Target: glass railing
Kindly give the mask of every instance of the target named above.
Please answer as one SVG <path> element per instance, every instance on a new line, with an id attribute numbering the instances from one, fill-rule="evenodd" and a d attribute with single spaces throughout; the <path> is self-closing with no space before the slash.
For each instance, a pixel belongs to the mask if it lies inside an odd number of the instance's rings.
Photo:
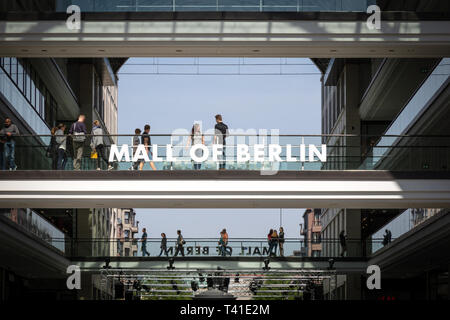
<path id="1" fill-rule="evenodd" d="M 39 238 L 44 242 L 64 253 L 66 252 L 66 245 L 70 244 L 70 238 L 66 237 L 64 233 L 47 220 L 31 209 L 0 209 L 0 219 L 5 219 L 9 222 L 13 223 L 26 232 L 30 233 Z M 71 251 L 68 249 L 67 253 Z"/>
<path id="2" fill-rule="evenodd" d="M 423 112 L 430 106 L 435 98 L 437 98 L 437 94 L 448 82 L 450 75 L 450 58 L 444 58 L 435 68 L 428 78 L 424 82 L 402 110 L 386 131 L 384 136 L 377 142 L 373 149 L 373 156 L 365 160 L 362 166 L 375 167 L 381 164 L 389 152 L 411 144 L 415 140 L 405 140 L 402 135 L 406 134 L 409 129 Z M 435 158 L 444 155 L 448 156 L 448 152 L 440 155 L 436 154 Z M 409 156 L 415 156 L 413 153 Z M 395 146 L 398 148 L 391 148 Z"/>
<path id="3" fill-rule="evenodd" d="M 119 11 L 128 12 L 166 12 L 189 11 L 218 12 L 225 11 L 242 12 L 314 12 L 327 11 L 332 12 L 336 11 L 341 12 L 366 12 L 368 5 L 375 4 L 376 0 L 124 0 L 57 0 L 56 5 L 57 11 L 65 11 L 68 6 L 74 4 L 80 6 L 81 10 L 85 12 L 115 12 Z"/>
<path id="4" fill-rule="evenodd" d="M 95 239 L 89 238 L 87 239 L 74 239 L 69 247 L 74 249 L 70 254 L 73 257 L 158 257 L 164 258 L 177 256 L 194 257 L 265 257 L 270 255 L 276 257 L 306 257 L 308 254 L 307 246 L 313 246 L 314 251 L 318 251 L 314 257 L 361 257 L 363 253 L 363 249 L 365 242 L 360 239 L 355 239 L 347 238 L 345 244 L 346 250 L 342 251 L 342 243 L 340 239 L 334 238 L 321 238 L 320 241 L 312 241 L 305 243 L 304 238 L 285 238 L 282 244 L 282 252 L 280 252 L 281 246 L 277 240 L 271 244 L 266 239 L 258 238 L 229 238 L 227 245 L 223 248 L 219 243 L 219 239 L 203 238 L 185 238 L 185 243 L 182 249 L 177 250 L 177 238 L 167 238 L 167 245 L 166 250 L 161 249 L 161 239 L 148 238 L 145 243 L 141 239 L 127 238 L 117 238 Z M 321 246 L 334 246 L 337 250 L 326 252 L 322 251 Z"/>
<path id="5" fill-rule="evenodd" d="M 360 146 L 362 141 L 383 139 L 387 137 L 343 135 L 279 135 L 229 134 L 225 146 L 212 143 L 214 134 L 204 134 L 204 143 L 190 145 L 190 134 L 151 134 L 151 147 L 141 145 L 141 136 L 123 135 L 115 135 L 103 136 L 104 152 L 92 151 L 92 136 L 86 134 L 84 142 L 74 142 L 74 137 L 66 135 L 58 137 L 56 143 L 42 143 L 53 139 L 49 136 L 36 136 L 24 135 L 14 137 L 15 145 L 15 162 L 18 170 L 72 170 L 76 169 L 85 170 L 109 169 L 114 170 L 219 170 L 222 164 L 227 170 L 265 171 L 342 170 L 354 169 L 369 170 L 380 169 L 375 164 L 381 159 L 395 161 L 396 165 L 384 170 L 411 171 L 448 171 L 450 167 L 450 136 L 389 136 L 395 138 L 401 138 L 404 143 L 395 145 Z M 403 159 L 397 158 L 399 152 L 410 156 Z M 377 150 L 381 148 L 391 150 L 380 155 Z M 81 158 L 74 162 L 74 154 L 80 154 Z M 9 161 L 5 158 L 5 169 L 8 170 Z M 330 141 L 328 146 L 321 143 L 325 140 Z M 133 142 L 138 137 L 138 142 Z"/>
<path id="6" fill-rule="evenodd" d="M 374 253 L 393 242 L 405 234 L 437 214 L 442 213 L 449 213 L 449 209 L 437 208 L 412 208 L 406 210 L 374 234 L 372 236 L 371 247 L 368 252 L 373 254 Z M 390 231 L 390 236 L 386 237 L 386 230 Z"/>

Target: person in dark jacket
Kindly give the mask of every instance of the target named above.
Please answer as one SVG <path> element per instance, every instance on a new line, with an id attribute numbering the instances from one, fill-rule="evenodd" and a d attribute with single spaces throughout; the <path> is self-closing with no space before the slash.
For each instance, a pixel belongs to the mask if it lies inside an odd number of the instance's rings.
<path id="1" fill-rule="evenodd" d="M 219 162 L 219 170 L 225 170 L 226 168 L 226 139 L 228 135 L 228 125 L 224 124 L 222 119 L 222 115 L 218 114 L 215 117 L 216 121 L 215 130 L 214 140 L 214 144 L 217 144 L 222 145 L 222 161 Z"/>
<path id="2" fill-rule="evenodd" d="M 177 239 L 176 248 L 174 256 L 177 256 L 179 252 L 184 258 L 184 247 L 185 241 L 181 233 L 181 230 L 177 230 L 177 235 L 178 235 Z"/>
<path id="3" fill-rule="evenodd" d="M 17 168 L 15 161 L 15 136 L 18 136 L 20 133 L 16 125 L 12 123 L 11 118 L 6 118 L 4 123 L 4 127 L 0 131 L 0 141 L 3 145 L 4 152 L 3 154 L 4 168 L 8 170 L 16 170 Z"/>
<path id="4" fill-rule="evenodd" d="M 84 148 L 84 144 L 86 139 L 87 129 L 85 123 L 84 123 L 86 118 L 85 115 L 81 115 L 78 117 L 78 121 L 73 123 L 69 131 L 72 136 L 73 154 L 73 164 L 74 170 L 81 170 L 81 164 Z"/>
<path id="5" fill-rule="evenodd" d="M 162 237 L 161 241 L 161 245 L 160 246 L 161 250 L 159 256 L 161 256 L 164 251 L 164 253 L 168 258 L 167 242 L 167 238 L 165 233 L 161 233 L 161 237 Z"/>
<path id="6" fill-rule="evenodd" d="M 385 229 L 385 233 L 383 239 L 383 243 L 382 241 L 383 246 L 384 246 L 388 245 L 391 241 L 392 238 L 392 234 L 390 230 L 389 229 Z"/>
<path id="7" fill-rule="evenodd" d="M 279 228 L 278 241 L 280 252 L 280 256 L 284 256 L 284 246 L 285 238 L 283 226 Z"/>

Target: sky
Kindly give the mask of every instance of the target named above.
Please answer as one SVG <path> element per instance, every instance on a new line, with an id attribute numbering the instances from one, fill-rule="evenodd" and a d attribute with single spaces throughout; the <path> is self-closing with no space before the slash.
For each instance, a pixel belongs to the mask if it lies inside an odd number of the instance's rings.
<path id="1" fill-rule="evenodd" d="M 278 129 L 281 134 L 321 134 L 320 77 L 317 69 L 309 59 L 292 58 L 288 59 L 224 58 L 131 58 L 119 73 L 119 134 L 132 134 L 135 128 L 142 128 L 147 123 L 151 125 L 151 133 L 168 134 L 179 128 L 190 130 L 194 122 L 202 121 L 203 131 L 213 127 L 215 123 L 214 115 L 220 113 L 230 129 Z M 186 238 L 193 237 L 216 238 L 222 228 L 227 228 L 230 238 L 237 237 L 264 238 L 270 228 L 278 228 L 280 223 L 280 209 L 136 209 L 140 227 L 146 227 L 150 238 L 159 236 L 162 231 L 170 237 L 174 237 L 177 229 L 181 229 Z M 304 209 L 282 209 L 282 222 L 287 237 L 298 237 Z M 197 63 L 199 66 L 188 65 Z"/>

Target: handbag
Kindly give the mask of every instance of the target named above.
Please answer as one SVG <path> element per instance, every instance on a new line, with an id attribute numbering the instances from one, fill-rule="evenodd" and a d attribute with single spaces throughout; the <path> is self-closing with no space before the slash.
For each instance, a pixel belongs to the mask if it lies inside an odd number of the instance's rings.
<path id="1" fill-rule="evenodd" d="M 91 151 L 91 155 L 90 158 L 93 159 L 97 159 L 98 157 L 98 153 L 95 151 Z"/>

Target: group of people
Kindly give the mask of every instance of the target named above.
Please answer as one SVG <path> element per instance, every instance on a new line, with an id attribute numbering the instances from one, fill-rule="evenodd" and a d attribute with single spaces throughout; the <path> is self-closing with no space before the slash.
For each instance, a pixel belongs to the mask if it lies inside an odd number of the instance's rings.
<path id="1" fill-rule="evenodd" d="M 280 251 L 280 256 L 284 256 L 284 248 L 285 236 L 283 227 L 279 227 L 279 233 L 275 229 L 270 229 L 268 236 L 269 252 L 269 256 L 276 256 L 276 248 L 279 247 Z M 229 239 L 228 234 L 225 228 L 220 232 L 220 237 L 218 242 L 218 246 L 219 256 L 226 257 L 224 256 L 231 255 L 231 249 L 228 245 Z M 184 249 L 186 242 L 181 234 L 181 230 L 177 230 L 177 238 L 175 246 L 175 251 L 174 256 L 178 256 L 180 253 L 183 257 L 185 256 Z M 148 236 L 146 228 L 142 228 L 141 245 L 141 251 L 143 257 L 151 255 L 147 250 L 147 238 Z M 165 233 L 161 233 L 161 237 L 160 250 L 159 257 L 163 255 L 169 257 L 169 252 L 167 246 L 167 237 Z"/>
<path id="2" fill-rule="evenodd" d="M 276 256 L 277 254 L 277 247 L 279 247 L 279 250 L 280 256 L 284 256 L 284 246 L 285 238 L 284 231 L 283 227 L 280 227 L 278 233 L 276 229 L 270 229 L 268 234 L 267 237 L 269 248 L 269 256 Z"/>
<path id="3" fill-rule="evenodd" d="M 66 135 L 66 125 L 62 123 L 51 129 L 51 137 L 50 142 L 46 150 L 46 156 L 52 160 L 52 170 L 65 170 L 68 157 L 73 157 L 73 170 L 81 170 L 82 160 L 85 150 L 85 145 L 88 138 L 88 131 L 85 123 L 86 119 L 86 115 L 80 114 L 76 122 L 72 123 Z M 16 170 L 15 155 L 16 137 L 20 135 L 19 129 L 12 122 L 10 118 L 6 118 L 3 127 L 0 131 L 0 170 Z M 99 120 L 94 120 L 92 126 L 90 137 L 91 158 L 96 158 L 97 170 L 101 170 L 102 162 L 106 164 L 108 170 L 114 169 L 113 163 L 109 163 L 108 148 L 107 141 L 105 141 L 105 132 Z M 219 164 L 219 169 L 224 171 L 225 167 L 226 139 L 228 135 L 228 126 L 222 122 L 222 116 L 219 114 L 215 116 L 216 122 L 214 139 L 213 144 L 223 144 L 223 156 Z M 133 156 L 139 144 L 144 145 L 150 161 L 152 157 L 150 130 L 150 124 L 145 124 L 143 131 L 137 128 L 133 137 Z M 190 145 L 205 144 L 205 139 L 199 124 L 195 123 L 188 138 L 187 147 Z M 143 170 L 145 163 L 142 159 L 133 163 L 130 170 Z M 201 169 L 201 163 L 193 162 L 193 169 L 197 170 Z M 202 150 L 198 149 L 195 154 L 201 158 Z M 150 167 L 154 170 L 156 170 L 155 164 L 151 160 Z"/>
<path id="4" fill-rule="evenodd" d="M 52 170 L 64 170 L 67 162 L 68 154 L 71 154 L 73 159 L 73 166 L 74 170 L 81 170 L 82 159 L 84 152 L 84 148 L 88 133 L 85 122 L 86 116 L 82 114 L 78 116 L 78 120 L 71 125 L 69 129 L 68 136 L 65 134 L 66 126 L 62 123 L 51 129 L 51 140 L 47 150 L 47 156 L 52 159 Z M 99 120 L 94 120 L 92 126 L 91 137 L 91 141 L 90 145 L 91 149 L 91 154 L 94 154 L 97 159 L 97 170 L 101 170 L 101 164 L 102 160 L 108 164 L 108 170 L 112 170 L 114 167 L 109 163 L 107 153 L 107 145 L 104 140 L 104 131 L 102 128 Z M 72 146 L 72 150 L 68 149 L 69 135 Z"/>
<path id="5" fill-rule="evenodd" d="M 67 137 L 64 133 L 66 128 L 64 124 L 61 124 L 51 130 L 52 138 L 47 151 L 48 156 L 52 159 L 52 169 L 57 170 L 64 170 L 67 160 Z M 73 151 L 73 166 L 74 170 L 80 170 L 82 157 L 84 152 L 84 147 L 87 136 L 87 129 L 85 123 L 86 118 L 85 115 L 80 115 L 77 121 L 73 123 L 69 130 L 69 134 L 71 138 Z M 101 162 L 108 163 L 108 170 L 114 169 L 113 164 L 109 162 L 109 158 L 107 154 L 107 146 L 104 140 L 105 133 L 99 121 L 94 120 L 91 135 L 91 145 L 92 153 L 96 154 L 97 162 L 97 170 L 101 170 Z M 137 152 L 138 144 L 144 145 L 148 158 L 152 160 L 151 142 L 151 138 L 150 134 L 151 126 L 147 123 L 142 130 L 136 127 L 133 139 L 133 155 Z M 225 164 L 226 140 L 228 133 L 228 126 L 223 123 L 222 116 L 219 114 L 215 116 L 216 122 L 214 139 L 213 143 L 223 145 L 223 157 L 219 164 L 219 169 L 224 170 L 226 166 Z M 197 123 L 192 126 L 191 134 L 188 138 L 187 148 L 190 145 L 205 144 L 204 136 L 201 131 L 200 125 Z M 130 170 L 143 170 L 145 163 L 143 160 L 138 160 L 131 165 Z M 201 163 L 195 162 L 193 164 L 194 171 L 201 169 Z M 196 155 L 202 157 L 202 150 L 198 149 Z M 150 167 L 154 170 L 156 170 L 154 163 L 150 161 Z"/>
<path id="6" fill-rule="evenodd" d="M 186 243 L 181 233 L 181 230 L 177 230 L 177 239 L 176 243 L 174 256 L 178 256 L 178 254 L 181 254 L 184 258 L 184 246 Z M 143 257 L 148 256 L 150 256 L 150 254 L 147 250 L 147 238 L 148 236 L 146 228 L 142 228 L 141 245 L 141 249 L 142 255 Z M 161 237 L 160 250 L 161 248 L 159 255 L 160 256 L 164 253 L 167 257 L 169 256 L 168 252 L 167 243 L 167 237 L 165 233 L 161 233 Z"/>

